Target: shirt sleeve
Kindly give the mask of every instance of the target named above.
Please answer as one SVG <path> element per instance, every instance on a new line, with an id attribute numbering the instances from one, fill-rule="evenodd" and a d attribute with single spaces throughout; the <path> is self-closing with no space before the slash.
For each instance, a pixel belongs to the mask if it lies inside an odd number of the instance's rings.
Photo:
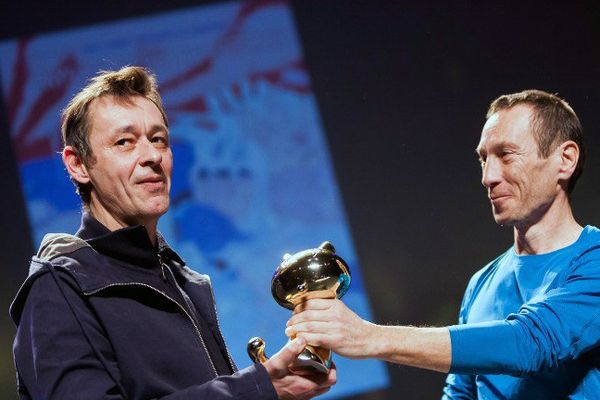
<path id="1" fill-rule="evenodd" d="M 459 374 L 507 374 L 515 376 L 525 376 L 554 369 L 562 362 L 577 358 L 595 346 L 600 340 L 600 245 L 596 245 L 575 259 L 565 271 L 562 284 L 536 297 L 521 307 L 518 313 L 511 314 L 504 320 L 452 326 L 450 332 L 452 347 L 452 361 L 451 372 Z"/>
<path id="2" fill-rule="evenodd" d="M 450 373 L 447 377 L 443 391 L 442 400 L 477 400 L 477 395 L 475 381 L 475 377 L 472 375 L 463 375 Z"/>
<path id="3" fill-rule="evenodd" d="M 114 351 L 100 324 L 89 310 L 84 299 L 79 295 L 74 283 L 62 274 L 47 273 L 37 278 L 30 290 L 19 321 L 14 347 L 14 354 L 20 385 L 20 394 L 23 399 L 56 400 L 95 399 L 112 400 L 139 399 L 134 394 L 126 393 L 121 384 L 121 376 Z M 270 400 L 278 398 L 264 366 L 257 364 L 228 376 L 220 376 L 210 381 L 183 389 L 154 400 L 249 399 Z"/>

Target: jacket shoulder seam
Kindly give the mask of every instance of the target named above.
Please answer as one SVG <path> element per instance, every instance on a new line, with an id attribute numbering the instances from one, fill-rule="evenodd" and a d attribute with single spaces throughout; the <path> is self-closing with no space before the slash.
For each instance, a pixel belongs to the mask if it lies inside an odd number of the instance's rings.
<path id="1" fill-rule="evenodd" d="M 72 253 L 84 247 L 91 247 L 86 241 L 76 236 L 64 233 L 51 233 L 46 235 L 45 234 L 37 254 L 38 258 L 44 261 L 50 261 L 55 258 Z"/>

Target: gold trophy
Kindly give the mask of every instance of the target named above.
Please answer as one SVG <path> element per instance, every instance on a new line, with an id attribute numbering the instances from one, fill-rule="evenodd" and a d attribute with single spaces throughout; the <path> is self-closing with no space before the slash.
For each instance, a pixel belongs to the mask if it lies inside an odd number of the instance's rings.
<path id="1" fill-rule="evenodd" d="M 281 263 L 276 270 L 272 279 L 271 286 L 272 294 L 277 303 L 284 307 L 292 310 L 299 304 L 309 299 L 322 298 L 341 298 L 349 288 L 351 281 L 349 268 L 345 261 L 335 253 L 335 247 L 327 240 L 317 248 L 305 250 L 292 255 L 285 254 Z M 307 345 L 290 368 L 292 372 L 303 375 L 317 373 L 328 374 L 331 364 L 331 350 Z M 265 353 L 265 343 L 263 339 L 257 337 L 250 339 L 247 349 L 250 358 L 255 362 L 265 362 L 268 358 Z"/>

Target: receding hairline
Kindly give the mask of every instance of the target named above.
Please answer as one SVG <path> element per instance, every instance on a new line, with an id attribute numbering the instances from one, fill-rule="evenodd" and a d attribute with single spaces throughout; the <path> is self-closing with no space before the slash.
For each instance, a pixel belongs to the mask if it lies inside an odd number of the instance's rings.
<path id="1" fill-rule="evenodd" d="M 151 133 L 162 131 L 169 133 L 169 128 L 160 107 L 152 100 L 140 94 L 122 95 L 115 95 L 110 93 L 106 93 L 95 98 L 90 101 L 87 106 L 87 114 L 88 138 L 94 130 L 94 118 L 97 111 L 96 109 L 101 102 L 112 101 L 116 104 L 123 107 L 137 107 L 134 103 L 134 99 L 138 99 L 142 101 L 147 101 L 154 106 L 161 116 L 162 123 L 153 123 L 148 131 Z M 130 132 L 134 133 L 136 129 L 132 124 L 125 122 L 124 124 L 113 129 L 108 134 L 126 133 Z"/>
<path id="2" fill-rule="evenodd" d="M 528 111 L 527 120 L 529 134 L 535 139 L 535 134 L 533 131 L 534 127 L 533 126 L 536 116 L 536 110 L 534 106 L 528 103 L 517 103 L 510 107 L 502 108 L 497 110 L 488 116 L 482 129 L 479 142 L 474 150 L 476 155 L 480 156 L 482 151 L 481 146 L 481 141 L 484 132 L 494 127 L 489 125 L 490 123 L 496 125 L 500 118 L 501 114 L 505 114 L 523 109 Z M 501 145 L 505 147 L 511 147 L 512 142 L 506 141 L 502 141 Z"/>
<path id="3" fill-rule="evenodd" d="M 493 114 L 500 110 L 512 108 L 522 104 L 531 105 L 536 112 L 542 108 L 550 105 L 562 107 L 569 113 L 577 119 L 577 116 L 570 104 L 557 93 L 552 93 L 537 89 L 528 89 L 522 91 L 513 93 L 500 95 L 491 102 L 486 113 L 486 119 Z"/>

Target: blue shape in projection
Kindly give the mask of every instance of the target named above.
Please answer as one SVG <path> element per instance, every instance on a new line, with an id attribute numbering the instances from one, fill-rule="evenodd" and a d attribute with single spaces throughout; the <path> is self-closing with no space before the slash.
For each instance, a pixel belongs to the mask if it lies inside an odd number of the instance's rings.
<path id="1" fill-rule="evenodd" d="M 176 225 L 174 236 L 177 240 L 191 239 L 197 246 L 200 251 L 211 255 L 221 250 L 229 243 L 235 241 L 243 240 L 246 237 L 240 232 L 232 221 L 226 217 L 214 207 L 199 203 L 188 203 L 182 205 L 178 205 L 173 218 Z"/>
<path id="2" fill-rule="evenodd" d="M 194 156 L 192 148 L 186 144 L 176 141 L 171 141 L 171 147 L 173 155 L 173 172 L 171 180 L 171 192 L 170 190 L 171 201 L 173 205 L 177 205 L 187 199 L 191 196 L 191 190 L 189 180 L 188 181 L 189 168 L 192 163 Z"/>
<path id="3" fill-rule="evenodd" d="M 80 204 L 77 197 L 70 194 L 75 192 L 75 187 L 69 180 L 67 173 L 60 157 L 56 156 L 49 159 L 40 159 L 21 165 L 21 174 L 24 185 L 25 196 L 30 199 L 45 199 L 50 200 L 54 208 L 58 211 L 66 211 L 78 207 Z"/>

